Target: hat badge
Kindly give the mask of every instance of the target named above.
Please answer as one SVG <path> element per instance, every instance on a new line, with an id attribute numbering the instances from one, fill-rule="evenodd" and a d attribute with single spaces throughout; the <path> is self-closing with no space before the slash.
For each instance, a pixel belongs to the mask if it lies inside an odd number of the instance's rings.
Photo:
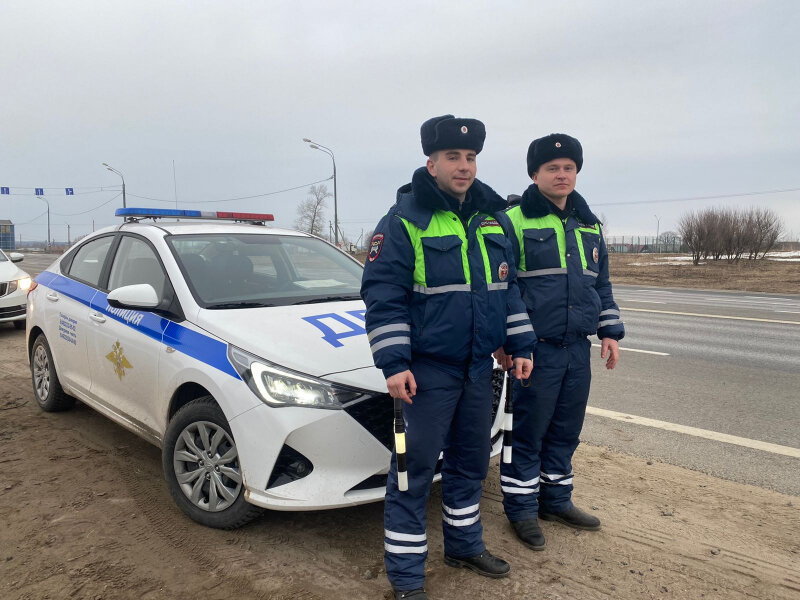
<path id="1" fill-rule="evenodd" d="M 559 142 L 556 142 L 555 145 L 556 148 L 559 148 L 563 145 Z"/>
<path id="2" fill-rule="evenodd" d="M 468 129 L 465 125 L 461 127 L 461 131 L 463 135 L 464 134 L 468 133 Z"/>

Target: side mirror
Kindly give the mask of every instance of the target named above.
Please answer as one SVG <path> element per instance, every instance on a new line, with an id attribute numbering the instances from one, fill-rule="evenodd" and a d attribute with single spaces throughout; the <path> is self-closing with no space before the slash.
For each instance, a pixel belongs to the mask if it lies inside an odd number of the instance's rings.
<path id="1" fill-rule="evenodd" d="M 15 252 L 11 252 L 8 256 L 13 263 L 18 263 L 23 261 L 24 257 L 24 255 L 20 253 Z"/>
<path id="2" fill-rule="evenodd" d="M 115 308 L 125 308 L 143 310 L 151 310 L 156 308 L 160 305 L 161 301 L 153 287 L 149 284 L 136 284 L 120 287 L 108 293 L 107 300 L 109 305 Z"/>

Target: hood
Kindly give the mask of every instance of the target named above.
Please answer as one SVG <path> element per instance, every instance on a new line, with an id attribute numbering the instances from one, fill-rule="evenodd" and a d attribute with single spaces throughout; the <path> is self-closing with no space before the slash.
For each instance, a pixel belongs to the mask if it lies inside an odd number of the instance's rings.
<path id="1" fill-rule="evenodd" d="M 365 304 L 360 300 L 291 306 L 225 310 L 200 309 L 196 324 L 225 341 L 273 363 L 301 373 L 367 389 L 385 391 L 385 380 L 374 364 L 364 325 Z"/>
<path id="2" fill-rule="evenodd" d="M 0 262 L 0 282 L 14 281 L 22 278 L 29 277 L 28 273 L 19 268 L 16 264 L 8 260 L 9 261 Z"/>

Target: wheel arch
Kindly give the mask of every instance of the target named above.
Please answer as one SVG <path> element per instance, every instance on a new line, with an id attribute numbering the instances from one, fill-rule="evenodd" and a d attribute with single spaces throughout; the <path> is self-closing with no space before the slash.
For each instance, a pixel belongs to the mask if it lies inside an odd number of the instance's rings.
<path id="1" fill-rule="evenodd" d="M 195 382 L 185 382 L 177 388 L 171 397 L 167 417 L 168 423 L 180 409 L 187 404 L 201 397 L 210 396 L 219 407 L 219 403 L 211 392 L 207 388 L 200 384 Z"/>

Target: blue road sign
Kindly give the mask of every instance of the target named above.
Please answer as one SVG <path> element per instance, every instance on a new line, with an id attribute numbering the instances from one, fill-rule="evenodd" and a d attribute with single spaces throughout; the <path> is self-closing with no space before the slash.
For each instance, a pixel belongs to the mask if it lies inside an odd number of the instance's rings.
<path id="1" fill-rule="evenodd" d="M 10 195 L 10 191 L 9 187 L 0 187 L 0 194 Z"/>
<path id="2" fill-rule="evenodd" d="M 65 188 L 66 192 L 66 195 L 74 195 L 74 189 L 72 188 Z"/>
<path id="3" fill-rule="evenodd" d="M 39 196 L 44 195 L 44 188 L 35 188 L 35 195 Z"/>

